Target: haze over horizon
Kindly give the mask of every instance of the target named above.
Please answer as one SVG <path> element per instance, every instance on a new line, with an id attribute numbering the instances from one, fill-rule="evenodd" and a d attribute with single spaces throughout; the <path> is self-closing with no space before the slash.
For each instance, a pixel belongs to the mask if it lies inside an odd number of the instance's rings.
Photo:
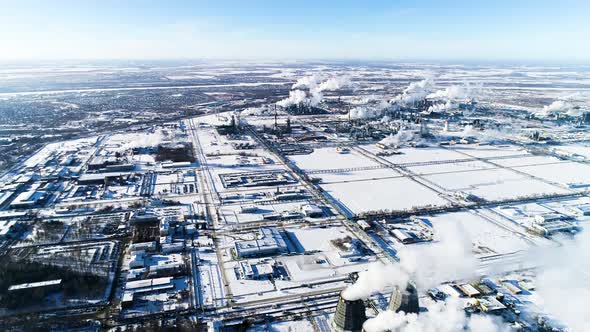
<path id="1" fill-rule="evenodd" d="M 512 1 L 476 2 L 461 0 L 448 2 L 432 1 L 371 1 L 367 4 L 348 1 L 315 2 L 306 0 L 293 2 L 253 1 L 170 1 L 166 2 L 150 1 L 44 1 L 27 0 L 23 1 L 5 1 L 0 16 L 0 42 L 3 46 L 0 61 L 49 60 L 78 59 L 85 60 L 118 59 L 276 59 L 338 59 L 456 61 L 542 61 L 562 63 L 590 63 L 590 43 L 585 42 L 590 30 L 587 14 L 590 10 L 590 2 L 577 0 L 565 1 Z"/>

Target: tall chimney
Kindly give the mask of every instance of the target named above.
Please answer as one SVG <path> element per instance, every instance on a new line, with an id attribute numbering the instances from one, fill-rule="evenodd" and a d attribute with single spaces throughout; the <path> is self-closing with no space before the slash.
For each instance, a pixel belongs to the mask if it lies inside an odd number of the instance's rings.
<path id="1" fill-rule="evenodd" d="M 410 282 L 407 285 L 405 290 L 395 287 L 390 298 L 388 309 L 392 311 L 397 312 L 403 311 L 405 313 L 419 313 L 419 301 L 416 287 Z"/>
<path id="2" fill-rule="evenodd" d="M 337 332 L 361 332 L 363 324 L 367 319 L 365 311 L 365 306 L 362 300 L 357 300 L 349 301 L 340 296 L 332 322 L 333 329 Z"/>

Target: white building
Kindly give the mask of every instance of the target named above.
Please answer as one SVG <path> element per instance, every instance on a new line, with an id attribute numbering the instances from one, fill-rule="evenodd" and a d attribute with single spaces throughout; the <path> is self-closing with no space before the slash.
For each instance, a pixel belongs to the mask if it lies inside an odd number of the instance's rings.
<path id="1" fill-rule="evenodd" d="M 234 244 L 235 250 L 238 257 L 260 257 L 276 255 L 288 252 L 288 247 L 281 233 L 278 229 L 270 227 L 262 227 L 260 230 L 261 237 L 255 240 L 237 241 Z"/>

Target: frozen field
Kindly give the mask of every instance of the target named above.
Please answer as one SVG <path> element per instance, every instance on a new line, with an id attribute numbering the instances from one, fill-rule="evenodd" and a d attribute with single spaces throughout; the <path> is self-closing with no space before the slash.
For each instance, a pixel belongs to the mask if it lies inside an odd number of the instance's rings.
<path id="1" fill-rule="evenodd" d="M 586 159 L 590 159 L 590 146 L 589 146 L 585 144 L 584 145 L 580 144 L 575 144 L 577 145 L 569 145 L 559 146 L 554 148 L 557 153 L 561 153 L 562 154 L 580 156 Z"/>
<path id="2" fill-rule="evenodd" d="M 557 158 L 548 156 L 538 156 L 528 155 L 530 156 L 519 157 L 507 159 L 501 159 L 492 161 L 499 165 L 506 167 L 516 167 L 532 165 L 553 164 L 557 164 L 563 162 Z"/>
<path id="3" fill-rule="evenodd" d="M 289 157 L 297 166 L 305 171 L 311 171 L 335 169 L 346 168 L 352 168 L 372 166 L 378 166 L 379 164 L 357 153 L 356 151 L 352 150 L 348 153 L 339 153 L 334 147 L 324 148 L 314 149 L 313 153 L 305 155 L 294 155 Z"/>
<path id="4" fill-rule="evenodd" d="M 446 173 L 429 175 L 425 176 L 426 179 L 449 191 L 461 191 L 468 192 L 488 200 L 515 198 L 523 196 L 545 193 L 563 193 L 565 190 L 538 180 L 533 179 L 505 169 L 489 169 L 468 172 Z"/>
<path id="5" fill-rule="evenodd" d="M 403 177 L 403 175 L 396 171 L 390 168 L 382 168 L 378 169 L 373 169 L 358 171 L 341 171 L 332 173 L 312 174 L 310 176 L 321 178 L 323 183 L 327 184 L 328 183 L 351 182 L 360 181 L 375 180 L 391 178 L 396 178 Z"/>
<path id="6" fill-rule="evenodd" d="M 457 212 L 438 215 L 429 218 L 434 228 L 435 241 L 438 234 L 442 233 L 449 234 L 449 232 L 458 232 L 457 237 L 463 237 L 469 240 L 472 244 L 472 249 L 476 254 L 477 257 L 482 257 L 499 254 L 506 254 L 529 249 L 531 244 L 515 234 L 471 212 Z"/>
<path id="7" fill-rule="evenodd" d="M 407 178 L 389 178 L 385 179 L 344 183 L 328 184 L 322 185 L 323 189 L 350 212 L 354 214 L 365 212 L 385 209 L 392 210 L 403 210 L 428 206 L 441 206 L 447 203 L 443 198 L 439 197 L 437 193 Z"/>
<path id="8" fill-rule="evenodd" d="M 454 160 L 469 159 L 470 157 L 451 150 L 438 147 L 425 147 L 423 148 L 402 148 L 398 150 L 402 154 L 383 157 L 386 160 L 396 164 L 403 164 L 423 162 L 440 161 Z M 363 148 L 373 153 L 377 153 L 381 150 L 374 145 L 364 145 Z"/>
<path id="9" fill-rule="evenodd" d="M 519 170 L 537 177 L 541 178 L 564 185 L 574 187 L 578 186 L 588 188 L 590 185 L 590 166 L 574 162 L 561 162 L 563 163 L 520 167 Z"/>
<path id="10" fill-rule="evenodd" d="M 510 156 L 525 155 L 529 153 L 519 146 L 509 145 L 462 145 L 453 147 L 452 149 L 469 155 L 470 156 L 478 158 L 489 158 Z"/>
<path id="11" fill-rule="evenodd" d="M 489 169 L 494 168 L 494 166 L 478 160 L 472 161 L 467 161 L 451 163 L 435 164 L 408 167 L 408 169 L 414 173 L 421 175 L 434 174 L 438 173 L 461 172 L 466 172 L 478 170 Z"/>

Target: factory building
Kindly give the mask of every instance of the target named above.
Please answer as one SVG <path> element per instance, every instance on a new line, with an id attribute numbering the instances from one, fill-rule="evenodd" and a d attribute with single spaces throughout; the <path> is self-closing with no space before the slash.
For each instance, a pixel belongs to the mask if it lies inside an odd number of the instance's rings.
<path id="1" fill-rule="evenodd" d="M 27 191 L 23 192 L 16 196 L 16 198 L 10 203 L 10 208 L 14 209 L 27 208 L 32 208 L 36 206 L 45 199 L 45 192 L 39 191 L 34 189 Z"/>
<path id="2" fill-rule="evenodd" d="M 126 181 L 135 174 L 132 172 L 110 172 L 106 173 L 86 173 L 81 175 L 78 179 L 78 184 L 86 185 L 91 184 L 103 184 L 106 182 L 114 180 L 122 181 Z"/>
<path id="3" fill-rule="evenodd" d="M 155 241 L 151 241 L 149 242 L 144 242 L 134 243 L 130 245 L 130 250 L 131 252 L 144 251 L 155 251 L 156 249 L 156 243 Z"/>
<path id="4" fill-rule="evenodd" d="M 574 224 L 572 222 L 568 221 L 569 217 L 558 213 L 546 213 L 539 215 L 535 216 L 528 226 L 531 231 L 544 236 L 548 236 L 560 232 L 573 232 L 577 231 L 578 227 Z"/>
<path id="5" fill-rule="evenodd" d="M 288 252 L 288 247 L 281 232 L 276 228 L 270 227 L 262 227 L 260 230 L 260 238 L 255 240 L 236 241 L 234 245 L 237 256 L 241 258 L 250 257 L 262 257 L 282 254 Z"/>
<path id="6" fill-rule="evenodd" d="M 274 268 L 272 264 L 266 263 L 261 263 L 253 264 L 249 262 L 245 261 L 240 261 L 240 274 L 242 278 L 252 280 L 256 280 L 268 278 L 274 275 Z"/>
<path id="7" fill-rule="evenodd" d="M 301 206 L 301 210 L 304 214 L 307 217 L 314 218 L 318 218 L 323 216 L 323 211 L 319 206 L 311 204 L 305 204 Z"/>
<path id="8" fill-rule="evenodd" d="M 163 277 L 161 278 L 147 279 L 143 280 L 131 281 L 127 282 L 125 286 L 125 292 L 128 293 L 138 294 L 139 293 L 150 293 L 173 289 L 174 285 L 172 282 L 172 277 Z"/>

